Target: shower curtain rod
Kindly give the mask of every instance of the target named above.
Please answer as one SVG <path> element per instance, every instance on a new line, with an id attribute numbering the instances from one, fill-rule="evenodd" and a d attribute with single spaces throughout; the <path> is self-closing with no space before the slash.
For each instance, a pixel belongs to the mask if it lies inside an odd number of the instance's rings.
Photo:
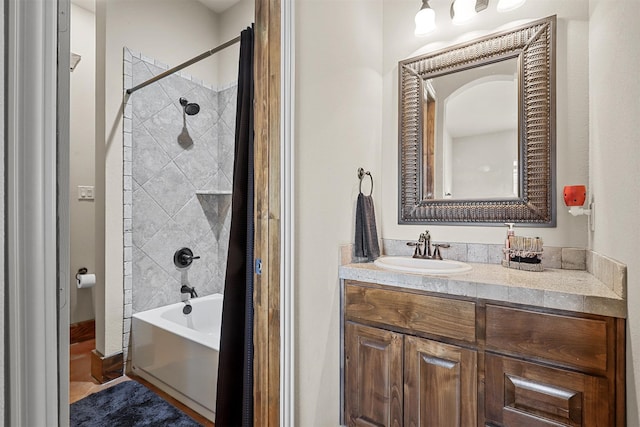
<path id="1" fill-rule="evenodd" d="M 146 86 L 172 74 L 202 60 L 240 41 L 240 36 L 237 37 L 222 44 L 193 58 L 154 77 L 132 88 L 126 90 L 126 94 L 130 94 Z"/>

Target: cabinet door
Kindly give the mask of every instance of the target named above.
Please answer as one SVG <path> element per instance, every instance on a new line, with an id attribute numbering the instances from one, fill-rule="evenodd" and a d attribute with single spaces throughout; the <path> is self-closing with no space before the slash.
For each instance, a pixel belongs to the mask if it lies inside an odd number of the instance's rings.
<path id="1" fill-rule="evenodd" d="M 402 403 L 403 399 L 402 372 L 403 335 L 380 329 L 347 322 L 345 328 L 345 418 L 348 426 L 402 426 Z"/>
<path id="2" fill-rule="evenodd" d="M 477 425 L 477 355 L 475 351 L 420 338 L 407 336 L 405 340 L 405 404 L 405 426 L 438 427 L 465 427 Z"/>
<path id="3" fill-rule="evenodd" d="M 486 415 L 488 421 L 492 421 L 502 426 L 533 426 L 537 427 L 582 426 L 589 427 L 613 425 L 611 406 L 606 378 L 599 377 L 531 363 L 502 356 L 486 354 L 486 385 L 485 389 Z"/>

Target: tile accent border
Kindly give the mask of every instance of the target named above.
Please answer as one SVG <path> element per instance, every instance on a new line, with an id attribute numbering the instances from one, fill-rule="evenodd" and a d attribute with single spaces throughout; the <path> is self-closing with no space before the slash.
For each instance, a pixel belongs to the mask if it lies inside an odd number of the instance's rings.
<path id="1" fill-rule="evenodd" d="M 124 307 L 122 351 L 121 355 L 122 363 L 121 372 L 125 371 L 125 362 L 131 361 L 129 349 L 131 326 L 132 300 L 133 285 L 132 281 L 133 273 L 133 237 L 132 233 L 133 211 L 133 177 L 132 173 L 133 161 L 132 131 L 133 107 L 131 96 L 125 92 L 124 96 L 123 133 L 123 211 L 124 255 L 123 259 L 124 273 L 123 291 L 124 295 L 123 301 Z M 123 52 L 123 85 L 125 89 L 133 87 L 133 58 L 141 59 L 141 54 L 124 47 Z M 100 381 L 94 372 L 94 357 L 100 359 L 99 355 L 92 353 L 92 376 Z M 97 374 L 101 375 L 96 366 Z M 95 364 L 100 363 L 96 359 Z"/>
<path id="2" fill-rule="evenodd" d="M 586 256 L 586 270 L 601 281 L 618 295 L 625 299 L 627 298 L 627 269 L 626 265 L 593 251 L 589 250 Z"/>
<path id="3" fill-rule="evenodd" d="M 441 248 L 443 258 L 464 262 L 495 264 L 500 264 L 504 256 L 502 244 L 460 243 L 450 243 L 450 248 Z M 586 250 L 581 248 L 568 248 L 545 246 L 543 256 L 542 263 L 545 268 L 563 269 L 572 270 L 586 270 Z M 384 255 L 403 256 L 411 256 L 414 248 L 406 246 L 406 240 L 382 239 L 382 246 Z M 436 240 L 432 243 L 439 243 Z"/>

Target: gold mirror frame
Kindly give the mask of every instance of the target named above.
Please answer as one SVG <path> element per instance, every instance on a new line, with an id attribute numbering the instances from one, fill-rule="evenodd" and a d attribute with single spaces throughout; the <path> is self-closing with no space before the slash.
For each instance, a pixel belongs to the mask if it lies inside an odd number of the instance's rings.
<path id="1" fill-rule="evenodd" d="M 420 224 L 493 225 L 512 222 L 555 227 L 555 43 L 556 16 L 551 16 L 520 27 L 447 48 L 443 50 L 399 62 L 399 224 Z M 518 121 L 520 197 L 509 199 L 469 200 L 425 199 L 423 184 L 425 167 L 423 139 L 425 120 L 423 95 L 427 79 L 509 59 L 518 58 L 519 77 L 518 81 L 519 103 Z"/>

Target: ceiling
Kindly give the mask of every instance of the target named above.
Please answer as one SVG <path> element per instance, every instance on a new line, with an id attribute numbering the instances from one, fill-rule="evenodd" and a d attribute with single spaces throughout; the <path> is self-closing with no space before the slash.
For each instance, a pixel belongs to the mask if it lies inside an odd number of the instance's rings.
<path id="1" fill-rule="evenodd" d="M 221 13 L 239 2 L 241 0 L 197 0 L 211 10 L 216 13 Z M 95 13 L 95 0 L 71 0 L 71 2 L 85 9 Z M 173 0 L 176 1 L 183 1 L 181 0 Z"/>
<path id="2" fill-rule="evenodd" d="M 197 0 L 216 13 L 221 13 L 223 12 L 232 6 L 238 3 L 241 0 Z"/>
<path id="3" fill-rule="evenodd" d="M 72 3 L 84 9 L 94 13 L 95 15 L 95 0 L 71 0 L 71 4 Z"/>

